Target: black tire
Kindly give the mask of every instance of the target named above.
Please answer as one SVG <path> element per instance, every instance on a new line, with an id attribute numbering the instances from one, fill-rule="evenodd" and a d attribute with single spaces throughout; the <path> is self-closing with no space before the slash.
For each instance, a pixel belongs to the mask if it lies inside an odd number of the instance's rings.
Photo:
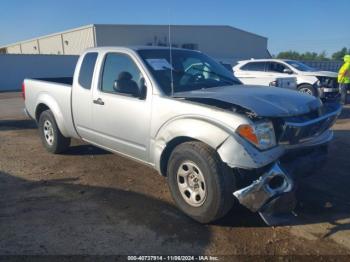
<path id="1" fill-rule="evenodd" d="M 54 154 L 58 154 L 63 152 L 67 150 L 70 144 L 70 138 L 67 138 L 63 136 L 58 127 L 55 119 L 54 116 L 50 110 L 45 110 L 47 111 L 42 112 L 39 118 L 38 126 L 41 139 L 44 146 L 47 150 L 49 152 Z M 50 123 L 52 127 L 52 143 L 49 142 L 47 138 L 44 129 L 45 131 L 45 123 Z"/>
<path id="2" fill-rule="evenodd" d="M 168 163 L 167 174 L 168 184 L 173 198 L 177 206 L 186 214 L 195 220 L 201 223 L 209 223 L 223 217 L 232 207 L 234 203 L 235 180 L 233 172 L 227 165 L 222 162 L 215 150 L 204 144 L 196 141 L 197 142 L 188 142 L 178 145 L 172 152 Z M 185 161 L 189 161 L 198 166 L 204 178 L 207 192 L 206 194 L 205 201 L 199 206 L 195 207 L 186 202 L 179 189 L 177 173 L 180 167 Z"/>
<path id="3" fill-rule="evenodd" d="M 302 93 L 304 93 L 315 96 L 316 98 L 317 96 L 317 91 L 312 85 L 306 84 L 300 84 L 302 85 L 298 86 L 298 91 Z"/>

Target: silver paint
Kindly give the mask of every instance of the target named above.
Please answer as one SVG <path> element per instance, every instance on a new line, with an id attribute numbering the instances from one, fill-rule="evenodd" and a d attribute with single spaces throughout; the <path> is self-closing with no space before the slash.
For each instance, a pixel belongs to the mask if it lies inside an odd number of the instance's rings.
<path id="1" fill-rule="evenodd" d="M 258 117 L 283 117 L 304 114 L 321 107 L 321 102 L 316 98 L 293 91 L 274 88 L 231 86 L 199 90 L 190 92 L 177 93 L 172 97 L 165 96 L 134 49 L 119 47 L 105 47 L 86 50 L 98 53 L 91 90 L 84 89 L 79 85 L 78 80 L 81 63 L 85 53 L 79 59 L 73 82 L 73 88 L 67 85 L 35 80 L 25 80 L 26 90 L 26 98 L 25 103 L 28 114 L 34 118 L 38 107 L 41 103 L 51 109 L 61 133 L 67 137 L 80 138 L 88 142 L 105 149 L 131 158 L 153 167 L 160 173 L 164 155 L 170 144 L 178 139 L 195 140 L 201 141 L 217 151 L 222 161 L 232 168 L 254 169 L 276 162 L 290 149 L 299 149 L 327 143 L 332 139 L 332 132 L 328 129 L 305 142 L 292 145 L 277 145 L 273 148 L 263 151 L 259 150 L 236 133 L 236 129 L 241 125 L 253 124 L 253 120 L 244 114 L 207 105 L 200 102 L 201 98 L 212 99 L 250 110 Z M 127 54 L 139 68 L 144 77 L 147 88 L 147 94 L 146 99 L 142 100 L 121 95 L 102 93 L 99 89 L 101 78 L 101 71 L 105 55 L 111 52 Z M 255 210 L 267 199 L 277 193 L 260 191 L 267 180 L 275 174 L 280 173 L 285 176 L 290 186 L 289 178 L 276 164 L 268 173 L 263 175 L 260 180 L 250 187 L 235 192 L 236 196 L 245 204 Z M 99 97 L 105 102 L 104 106 L 92 104 Z M 257 192 L 263 196 L 261 199 L 252 198 Z M 199 98 L 193 103 L 188 98 Z M 290 187 L 285 187 L 284 192 Z"/>
<path id="2" fill-rule="evenodd" d="M 250 185 L 234 192 L 234 196 L 238 199 L 240 203 L 252 211 L 255 212 L 259 211 L 269 200 L 282 194 L 290 192 L 293 188 L 293 181 L 287 172 L 283 171 L 279 164 L 275 163 L 268 172 L 262 175 L 259 179 L 255 181 Z M 270 186 L 270 182 L 278 177 L 284 180 L 279 186 L 275 188 Z"/>
<path id="3" fill-rule="evenodd" d="M 213 99 L 234 104 L 250 110 L 256 113 L 257 115 L 265 117 L 282 117 L 295 115 L 299 115 L 307 113 L 311 110 L 315 110 L 321 106 L 321 102 L 320 100 L 310 96 L 289 90 L 278 88 L 266 88 L 251 86 L 226 86 L 224 87 L 210 88 L 187 92 L 176 93 L 175 97 L 192 98 L 204 98 Z"/>

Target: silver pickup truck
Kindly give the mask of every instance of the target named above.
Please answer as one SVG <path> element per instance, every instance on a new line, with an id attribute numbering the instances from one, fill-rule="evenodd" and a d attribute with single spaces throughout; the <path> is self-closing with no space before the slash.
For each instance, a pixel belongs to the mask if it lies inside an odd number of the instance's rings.
<path id="1" fill-rule="evenodd" d="M 202 223 L 208 223 L 225 215 L 237 201 L 253 212 L 258 212 L 267 224 L 278 224 L 280 216 L 292 211 L 295 205 L 294 188 L 299 178 L 325 159 L 328 143 L 334 135 L 330 129 L 342 109 L 339 104 L 324 104 L 317 98 L 289 90 L 249 86 L 244 86 L 225 68 L 201 52 L 181 49 L 171 49 L 163 47 L 105 47 L 87 50 L 79 59 L 73 78 L 47 79 L 25 79 L 22 87 L 27 114 L 37 121 L 40 134 L 44 146 L 50 153 L 62 153 L 69 148 L 71 138 L 80 139 L 109 151 L 126 156 L 155 168 L 162 176 L 166 176 L 174 201 L 181 210 L 194 219 Z"/>

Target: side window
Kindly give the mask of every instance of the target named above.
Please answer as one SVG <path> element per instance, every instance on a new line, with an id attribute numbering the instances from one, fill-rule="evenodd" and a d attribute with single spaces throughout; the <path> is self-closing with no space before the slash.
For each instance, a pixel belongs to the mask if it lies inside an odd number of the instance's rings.
<path id="1" fill-rule="evenodd" d="M 113 93 L 117 93 L 130 95 L 136 97 L 140 97 L 145 90 L 145 86 L 144 79 L 140 71 L 137 66 L 134 62 L 128 55 L 115 53 L 111 53 L 106 55 L 102 76 L 101 89 L 104 92 Z"/>
<path id="2" fill-rule="evenodd" d="M 250 62 L 241 67 L 241 70 L 248 71 L 259 71 L 264 72 L 265 70 L 265 64 L 267 63 L 263 62 Z"/>
<path id="3" fill-rule="evenodd" d="M 282 64 L 275 62 L 269 62 L 268 65 L 268 71 L 271 72 L 284 73 L 284 69 L 286 69 L 286 67 Z"/>
<path id="4" fill-rule="evenodd" d="M 81 86 L 86 89 L 91 89 L 91 87 L 92 79 L 96 62 L 98 54 L 99 53 L 87 53 L 84 57 L 81 66 L 80 70 L 79 75 L 78 81 Z"/>

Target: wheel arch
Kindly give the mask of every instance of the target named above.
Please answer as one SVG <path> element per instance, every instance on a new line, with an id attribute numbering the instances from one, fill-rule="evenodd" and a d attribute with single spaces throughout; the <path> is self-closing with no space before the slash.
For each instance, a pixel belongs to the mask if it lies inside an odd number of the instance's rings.
<path id="1" fill-rule="evenodd" d="M 152 144 L 151 155 L 156 168 L 162 176 L 166 176 L 167 168 L 167 164 L 170 156 L 175 147 L 185 142 L 194 141 L 198 141 L 212 148 L 216 151 L 219 146 L 230 136 L 229 132 L 223 128 L 213 123 L 197 119 L 180 119 L 169 124 L 159 132 Z"/>
<path id="2" fill-rule="evenodd" d="M 39 122 L 40 115 L 45 111 L 47 110 L 51 110 L 50 109 L 45 103 L 41 103 L 37 105 L 35 112 L 35 118 L 36 122 Z"/>
<path id="3" fill-rule="evenodd" d="M 299 84 L 298 83 L 297 88 L 298 88 L 303 85 L 307 85 L 313 87 L 313 85 L 309 83 L 305 82 L 303 82 Z"/>
<path id="4" fill-rule="evenodd" d="M 186 142 L 195 141 L 200 141 L 190 137 L 182 136 L 181 137 L 177 137 L 173 139 L 166 144 L 166 146 L 162 152 L 160 158 L 160 167 L 159 165 L 160 170 L 159 170 L 161 175 L 165 177 L 166 175 L 167 177 L 167 167 L 170 156 L 174 149 L 179 145 Z"/>
<path id="5" fill-rule="evenodd" d="M 35 118 L 38 123 L 40 116 L 44 111 L 49 110 L 51 111 L 54 116 L 55 120 L 60 131 L 65 137 L 69 137 L 69 135 L 65 126 L 64 122 L 64 118 L 58 104 L 57 103 L 52 97 L 45 94 L 38 99 L 38 100 L 37 104 L 35 108 Z"/>

